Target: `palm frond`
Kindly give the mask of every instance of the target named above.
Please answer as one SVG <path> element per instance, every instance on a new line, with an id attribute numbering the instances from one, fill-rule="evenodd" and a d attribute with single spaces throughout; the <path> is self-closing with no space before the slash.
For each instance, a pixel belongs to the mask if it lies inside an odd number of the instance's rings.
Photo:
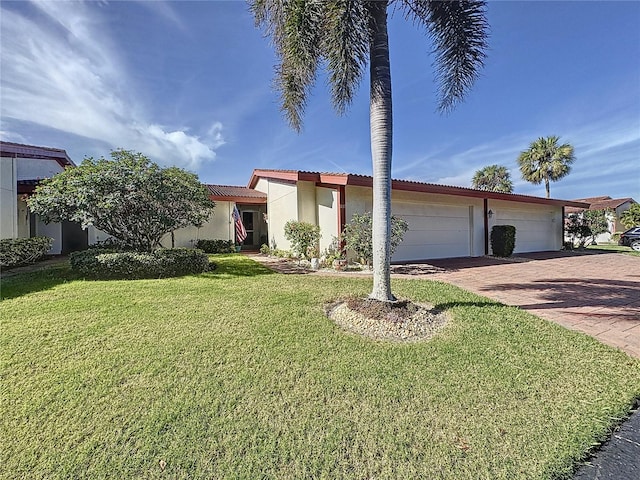
<path id="1" fill-rule="evenodd" d="M 439 110 L 448 112 L 463 98 L 478 76 L 486 55 L 489 26 L 486 17 L 486 2 L 482 0 L 401 0 L 406 17 L 427 28 L 434 45 L 432 53 L 436 54 L 435 65 L 440 93 Z"/>
<path id="2" fill-rule="evenodd" d="M 308 94 L 315 82 L 317 69 L 322 55 L 322 27 L 324 3 L 320 0 L 253 0 L 250 7 L 256 20 L 257 25 L 263 27 L 266 35 L 271 37 L 281 64 L 276 69 L 275 87 L 280 92 L 282 109 L 292 127 L 299 131 L 302 125 L 302 118 L 306 105 Z"/>
<path id="3" fill-rule="evenodd" d="M 366 3 L 358 0 L 336 0 L 326 2 L 326 31 L 331 33 L 324 38 L 323 49 L 328 62 L 327 66 L 330 73 L 329 82 L 331 86 L 332 103 L 339 114 L 343 114 L 351 102 L 359 85 L 368 60 L 370 38 L 369 27 L 369 14 L 366 7 Z"/>

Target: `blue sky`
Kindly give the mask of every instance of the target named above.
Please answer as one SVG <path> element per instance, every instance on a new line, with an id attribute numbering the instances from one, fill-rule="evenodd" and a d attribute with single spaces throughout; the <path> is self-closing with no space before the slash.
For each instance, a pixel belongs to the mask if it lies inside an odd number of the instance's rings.
<path id="1" fill-rule="evenodd" d="M 255 26 L 244 1 L 159 2 L 82 2 L 1 2 L 1 133 L 3 140 L 64 148 L 78 164 L 86 156 L 108 156 L 110 149 L 121 147 L 143 152 L 162 165 L 173 164 L 196 172 L 205 183 L 245 185 L 254 167 L 371 174 L 368 114 L 368 84 L 365 78 L 349 112 L 341 118 L 332 111 L 324 78 L 321 74 L 306 111 L 304 130 L 299 134 L 290 129 L 280 112 L 277 94 L 272 88 L 273 68 L 277 61 L 270 43 Z M 485 69 L 464 103 L 445 117 L 436 111 L 437 100 L 429 39 L 398 12 L 389 21 L 394 110 L 393 177 L 468 187 L 475 170 L 494 163 L 509 167 L 517 193 L 544 196 L 544 185 L 531 185 L 520 178 L 516 162 L 518 154 L 539 136 L 557 135 L 575 147 L 576 160 L 571 175 L 551 185 L 551 197 L 568 199 L 602 195 L 640 199 L 640 2 L 590 1 L 521 2 L 491 1 L 487 7 L 492 36 Z"/>

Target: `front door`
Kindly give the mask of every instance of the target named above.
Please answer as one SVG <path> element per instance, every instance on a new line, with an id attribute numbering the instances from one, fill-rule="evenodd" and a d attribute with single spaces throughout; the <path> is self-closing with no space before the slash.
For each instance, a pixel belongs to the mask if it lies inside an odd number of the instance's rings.
<path id="1" fill-rule="evenodd" d="M 255 237 L 255 211 L 242 211 L 242 221 L 244 225 L 247 235 L 246 239 L 242 243 L 243 246 L 256 246 Z"/>

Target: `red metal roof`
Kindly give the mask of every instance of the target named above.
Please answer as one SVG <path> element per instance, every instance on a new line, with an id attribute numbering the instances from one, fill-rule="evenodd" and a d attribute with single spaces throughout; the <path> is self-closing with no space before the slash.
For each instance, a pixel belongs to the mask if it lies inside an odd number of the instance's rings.
<path id="1" fill-rule="evenodd" d="M 64 149 L 37 146 L 21 144 L 10 142 L 0 141 L 0 157 L 19 158 L 28 158 L 54 160 L 60 164 L 64 168 L 70 166 L 75 166 L 75 164 L 69 157 Z"/>
<path id="2" fill-rule="evenodd" d="M 588 210 L 595 210 L 614 209 L 628 202 L 636 203 L 634 199 L 629 197 L 626 198 L 614 199 L 608 196 L 602 196 L 598 197 L 592 197 L 581 199 L 576 199 L 575 201 L 589 204 Z M 584 210 L 587 208 L 568 208 L 565 213 L 576 213 Z"/>
<path id="3" fill-rule="evenodd" d="M 247 187 L 237 186 L 215 185 L 206 185 L 212 200 L 225 201 L 233 201 L 239 203 L 266 203 L 267 199 L 267 195 L 266 194 Z"/>
<path id="4" fill-rule="evenodd" d="M 571 206 L 581 208 L 588 208 L 588 204 L 583 202 L 557 199 L 550 199 L 526 195 L 492 192 L 463 187 L 451 186 L 404 180 L 392 180 L 392 189 L 397 190 L 437 194 L 482 198 L 529 203 L 563 206 Z M 299 171 L 295 170 L 279 170 L 255 169 L 249 183 L 249 188 L 255 188 L 259 178 L 264 178 L 288 181 L 311 181 L 319 184 L 336 185 L 346 185 L 372 187 L 373 177 L 365 175 L 342 173 Z"/>

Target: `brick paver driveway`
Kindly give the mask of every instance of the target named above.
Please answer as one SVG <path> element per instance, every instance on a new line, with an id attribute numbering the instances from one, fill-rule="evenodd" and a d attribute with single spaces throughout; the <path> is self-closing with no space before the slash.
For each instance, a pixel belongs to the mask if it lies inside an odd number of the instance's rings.
<path id="1" fill-rule="evenodd" d="M 640 258 L 620 253 L 605 253 L 593 251 L 583 253 L 569 252 L 550 252 L 520 255 L 513 261 L 502 261 L 486 257 L 429 261 L 429 265 L 443 270 L 429 274 L 428 278 L 442 280 L 509 305 L 518 306 L 546 319 L 593 336 L 604 343 L 619 348 L 636 357 L 640 357 Z"/>

